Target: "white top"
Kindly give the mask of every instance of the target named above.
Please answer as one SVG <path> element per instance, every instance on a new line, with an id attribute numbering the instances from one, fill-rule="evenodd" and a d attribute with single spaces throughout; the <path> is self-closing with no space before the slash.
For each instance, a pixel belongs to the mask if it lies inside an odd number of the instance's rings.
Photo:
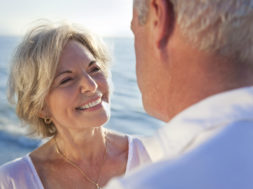
<path id="1" fill-rule="evenodd" d="M 149 189 L 225 189 L 253 189 L 253 181 L 252 177 L 253 173 L 253 87 L 246 87 L 222 93 L 210 97 L 190 107 L 176 116 L 152 138 L 146 140 L 145 143 L 152 160 L 162 160 L 157 163 L 155 163 L 135 172 L 124 178 L 121 178 L 110 182 L 106 189 L 138 189 L 142 188 Z"/>
<path id="2" fill-rule="evenodd" d="M 4 165 L 0 167 L 0 189 L 44 189 L 44 188 L 35 168 L 33 163 L 29 155 L 28 153 L 28 155 L 5 164 Z M 143 165 L 150 162 L 150 159 L 145 148 L 144 147 L 141 141 L 137 138 L 128 136 L 129 149 L 128 154 L 128 160 L 125 174 L 127 174 L 132 171 L 135 167 Z"/>

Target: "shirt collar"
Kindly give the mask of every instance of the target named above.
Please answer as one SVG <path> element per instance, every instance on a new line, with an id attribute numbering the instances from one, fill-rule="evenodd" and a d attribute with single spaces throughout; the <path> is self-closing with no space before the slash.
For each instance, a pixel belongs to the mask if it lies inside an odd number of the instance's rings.
<path id="1" fill-rule="evenodd" d="M 176 116 L 156 133 L 152 138 L 145 138 L 143 141 L 152 160 L 155 161 L 165 157 L 170 158 L 174 157 L 180 154 L 185 147 L 197 136 L 204 131 L 214 129 L 221 128 L 236 120 L 249 119 L 253 120 L 253 87 L 245 87 L 221 93 L 211 96 L 191 106 L 180 113 Z"/>

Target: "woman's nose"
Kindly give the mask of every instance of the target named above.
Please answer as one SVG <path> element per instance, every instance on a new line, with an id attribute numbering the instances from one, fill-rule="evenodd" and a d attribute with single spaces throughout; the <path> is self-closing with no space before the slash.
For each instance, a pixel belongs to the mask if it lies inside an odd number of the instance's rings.
<path id="1" fill-rule="evenodd" d="M 88 93 L 88 92 L 92 93 L 96 92 L 98 86 L 95 80 L 88 74 L 83 74 L 83 75 L 80 82 L 80 92 L 83 93 Z"/>

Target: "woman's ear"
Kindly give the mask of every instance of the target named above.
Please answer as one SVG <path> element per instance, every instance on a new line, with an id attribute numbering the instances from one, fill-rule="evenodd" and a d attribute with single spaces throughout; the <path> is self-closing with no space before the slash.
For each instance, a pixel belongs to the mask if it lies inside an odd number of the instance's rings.
<path id="1" fill-rule="evenodd" d="M 43 119 L 48 118 L 51 116 L 49 111 L 46 105 L 44 105 L 44 106 L 40 111 L 38 116 Z"/>
<path id="2" fill-rule="evenodd" d="M 153 33 L 156 45 L 159 48 L 164 48 L 167 44 L 172 33 L 174 29 L 175 19 L 174 8 L 172 3 L 168 0 L 150 0 L 149 9 L 149 14 L 151 21 L 151 27 L 153 27 Z"/>
<path id="3" fill-rule="evenodd" d="M 38 116 L 43 119 L 47 117 L 45 116 L 47 116 L 45 111 L 44 108 L 39 112 Z"/>

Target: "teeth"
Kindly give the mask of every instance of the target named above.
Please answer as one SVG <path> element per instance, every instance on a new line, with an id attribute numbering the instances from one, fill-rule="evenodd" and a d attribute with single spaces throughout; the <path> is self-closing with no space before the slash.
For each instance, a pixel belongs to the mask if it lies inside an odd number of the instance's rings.
<path id="1" fill-rule="evenodd" d="M 77 109 L 82 110 L 93 107 L 99 104 L 100 102 L 101 104 L 101 98 L 98 99 L 98 100 L 91 102 L 83 106 L 77 108 Z"/>

